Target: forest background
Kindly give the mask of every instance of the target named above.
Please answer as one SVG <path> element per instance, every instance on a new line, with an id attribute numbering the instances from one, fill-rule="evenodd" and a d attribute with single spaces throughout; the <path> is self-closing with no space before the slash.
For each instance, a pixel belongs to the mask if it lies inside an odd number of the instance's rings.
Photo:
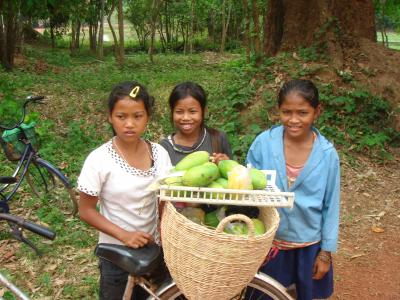
<path id="1" fill-rule="evenodd" d="M 13 124 L 18 118 L 22 99 L 31 94 L 46 96 L 46 105 L 30 107 L 29 120 L 35 120 L 42 156 L 59 167 L 75 183 L 84 159 L 90 151 L 111 137 L 111 132 L 106 120 L 106 99 L 113 85 L 124 80 L 136 80 L 146 85 L 156 98 L 157 108 L 146 136 L 155 142 L 172 131 L 166 100 L 173 86 L 182 81 L 193 80 L 202 85 L 209 94 L 208 124 L 225 131 L 228 135 L 236 159 L 242 162 L 251 142 L 259 133 L 277 122 L 276 93 L 283 82 L 290 78 L 310 78 L 318 85 L 324 111 L 316 126 L 333 142 L 340 153 L 342 168 L 342 199 L 341 228 L 339 252 L 334 257 L 336 270 L 334 299 L 394 299 L 400 294 L 398 266 L 400 262 L 398 229 L 400 225 L 399 203 L 400 81 L 400 0 L 363 1 L 273 0 L 137 0 L 65 0 L 0 0 L 0 120 L 2 124 Z M 12 212 L 50 226 L 57 232 L 57 239 L 52 243 L 30 236 L 45 254 L 39 259 L 25 246 L 11 239 L 4 224 L 0 224 L 0 269 L 34 299 L 92 299 L 97 297 L 98 271 L 93 251 L 97 237 L 96 232 L 61 208 L 64 199 L 57 195 L 36 198 L 26 185 L 10 207 Z M 0 175 L 11 175 L 14 166 L 0 153 Z M 10 294 L 0 287 L 0 295 L 12 300 Z"/>

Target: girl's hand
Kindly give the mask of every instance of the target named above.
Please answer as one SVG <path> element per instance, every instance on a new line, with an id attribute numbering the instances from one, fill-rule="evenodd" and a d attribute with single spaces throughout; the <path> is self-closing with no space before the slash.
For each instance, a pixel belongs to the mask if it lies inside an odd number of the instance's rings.
<path id="1" fill-rule="evenodd" d="M 213 153 L 211 157 L 211 161 L 216 164 L 218 165 L 219 161 L 224 160 L 228 160 L 230 159 L 226 154 L 222 153 Z"/>
<path id="2" fill-rule="evenodd" d="M 329 252 L 321 251 L 316 258 L 314 263 L 313 270 L 313 277 L 311 277 L 315 280 L 321 280 L 330 269 L 331 265 L 331 256 Z"/>
<path id="3" fill-rule="evenodd" d="M 135 249 L 143 247 L 149 243 L 154 241 L 153 237 L 149 234 L 144 232 L 138 231 L 131 232 L 125 231 L 124 232 L 120 237 L 120 240 L 127 246 Z"/>

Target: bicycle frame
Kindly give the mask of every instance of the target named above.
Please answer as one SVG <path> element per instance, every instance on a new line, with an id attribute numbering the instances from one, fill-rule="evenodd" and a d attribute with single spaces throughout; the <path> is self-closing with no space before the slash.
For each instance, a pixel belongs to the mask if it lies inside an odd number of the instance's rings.
<path id="1" fill-rule="evenodd" d="M 0 221 L 3 220 L 7 221 L 10 225 L 14 225 L 15 228 L 16 226 L 21 234 L 22 239 L 23 238 L 22 233 L 23 228 L 24 228 L 34 233 L 42 236 L 53 241 L 55 237 L 55 233 L 43 226 L 26 220 L 17 216 L 11 215 L 7 213 L 0 213 Z M 29 300 L 29 298 L 10 281 L 6 277 L 0 273 L 0 285 L 4 286 L 14 294 L 18 299 L 25 300 Z"/>
<path id="2" fill-rule="evenodd" d="M 0 188 L 0 209 L 7 213 L 9 212 L 8 202 L 14 195 L 19 188 L 25 176 L 28 171 L 29 166 L 34 158 L 37 154 L 30 143 L 28 142 L 21 157 L 15 170 L 12 176 L 18 179 L 16 183 L 14 184 L 6 184 Z M 10 185 L 14 186 L 10 192 L 6 193 L 5 192 Z"/>
<path id="3" fill-rule="evenodd" d="M 4 276 L 0 273 L 0 284 L 4 285 L 7 289 L 9 289 L 18 299 L 25 300 L 29 300 L 30 298 L 28 297 L 16 286 Z"/>
<path id="4" fill-rule="evenodd" d="M 10 128 L 6 127 L 0 125 L 0 128 L 7 130 L 15 128 L 19 128 L 21 131 L 22 137 L 20 141 L 25 144 L 24 150 L 18 161 L 17 165 L 12 176 L 18 179 L 15 183 L 7 183 L 0 187 L 0 212 L 9 212 L 9 207 L 8 203 L 19 188 L 26 175 L 29 175 L 29 167 L 33 164 L 37 169 L 42 182 L 47 193 L 49 190 L 49 185 L 51 184 L 55 185 L 55 180 L 54 176 L 60 180 L 66 189 L 72 190 L 72 186 L 70 182 L 64 174 L 50 163 L 40 157 L 37 151 L 32 144 L 21 125 L 26 115 L 26 107 L 29 102 L 39 102 L 45 97 L 39 96 L 37 97 L 28 97 L 23 106 L 23 112 L 21 120 L 17 124 Z M 42 172 L 41 167 L 45 168 L 51 175 L 51 179 L 46 179 L 44 174 Z M 71 196 L 71 201 L 72 199 L 74 207 L 73 214 L 75 215 L 77 211 L 77 204 L 76 199 Z M 12 186 L 10 191 L 10 186 Z"/>

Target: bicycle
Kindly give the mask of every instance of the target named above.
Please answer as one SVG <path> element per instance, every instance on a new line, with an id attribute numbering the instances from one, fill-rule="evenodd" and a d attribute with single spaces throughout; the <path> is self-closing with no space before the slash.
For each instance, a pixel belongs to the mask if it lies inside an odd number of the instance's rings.
<path id="1" fill-rule="evenodd" d="M 26 238 L 23 235 L 23 229 L 26 229 L 34 233 L 42 236 L 48 239 L 53 240 L 56 235 L 53 231 L 43 226 L 24 219 L 20 217 L 6 213 L 0 213 L 0 221 L 4 220 L 7 221 L 11 228 L 13 236 L 18 240 L 26 243 L 29 242 L 28 245 L 32 247 L 33 244 Z M 14 295 L 19 299 L 24 300 L 29 300 L 28 296 L 27 296 L 16 286 L 2 274 L 0 272 L 0 285 L 4 286 Z M 11 183 L 14 179 L 11 177 L 0 177 L 0 183 Z M 40 253 L 36 247 L 32 248 L 37 252 L 35 253 L 40 255 Z"/>
<path id="2" fill-rule="evenodd" d="M 133 289 L 136 284 L 140 286 L 150 294 L 148 300 L 163 300 L 186 299 L 173 280 L 168 280 L 158 287 L 145 277 L 159 267 L 163 261 L 161 248 L 155 244 L 151 244 L 139 249 L 135 249 L 120 245 L 101 243 L 97 245 L 95 253 L 99 257 L 109 261 L 128 272 L 129 275 L 123 299 L 131 299 Z M 242 291 L 238 296 L 232 299 L 254 299 L 259 299 L 259 295 L 254 291 L 258 291 L 262 295 L 267 295 L 276 300 L 291 300 L 292 298 L 287 292 L 284 286 L 272 278 L 265 274 L 258 272 L 251 281 Z"/>
<path id="3" fill-rule="evenodd" d="M 43 103 L 44 96 L 30 96 L 25 99 L 22 110 L 22 117 L 13 127 L 7 127 L 0 124 L 0 129 L 9 131 L 14 130 L 15 132 L 14 141 L 20 149 L 17 151 L 12 143 L 7 142 L 0 137 L 0 142 L 9 161 L 18 161 L 17 165 L 12 175 L 16 180 L 12 183 L 7 183 L 0 187 L 0 212 L 8 212 L 9 208 L 8 203 L 19 188 L 25 178 L 31 189 L 38 197 L 43 193 L 48 193 L 52 190 L 56 190 L 58 193 L 62 194 L 60 198 L 68 197 L 72 206 L 72 214 L 75 215 L 78 210 L 76 195 L 71 183 L 63 173 L 49 162 L 41 158 L 32 140 L 34 136 L 33 128 L 30 128 L 28 132 L 24 123 L 23 124 L 26 114 L 26 108 L 29 103 Z M 62 184 L 61 189 L 57 189 L 58 180 Z M 61 208 L 65 210 L 70 210 L 69 206 L 68 208 Z"/>

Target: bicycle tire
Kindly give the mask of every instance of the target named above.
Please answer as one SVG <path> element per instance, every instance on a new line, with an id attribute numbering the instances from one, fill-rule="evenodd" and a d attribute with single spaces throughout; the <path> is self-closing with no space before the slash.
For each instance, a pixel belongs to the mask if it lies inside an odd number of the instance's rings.
<path id="1" fill-rule="evenodd" d="M 259 299 L 264 299 L 263 296 L 268 296 L 275 300 L 293 300 L 293 298 L 287 293 L 285 288 L 278 282 L 269 276 L 262 273 L 258 273 L 241 293 L 241 294 L 231 299 L 244 299 L 248 300 Z M 170 283 L 158 289 L 157 296 L 162 300 L 182 300 L 186 299 L 181 292 L 174 282 L 170 282 Z M 154 297 L 149 297 L 148 300 L 154 300 Z M 259 293 L 253 292 L 258 291 Z"/>
<path id="2" fill-rule="evenodd" d="M 54 196 L 48 201 L 52 202 L 56 201 L 57 207 L 65 214 L 71 214 L 76 215 L 78 209 L 78 205 L 76 193 L 67 177 L 58 169 L 46 160 L 38 158 L 33 161 L 29 167 L 26 178 L 27 181 L 34 194 L 43 199 L 48 194 Z"/>

